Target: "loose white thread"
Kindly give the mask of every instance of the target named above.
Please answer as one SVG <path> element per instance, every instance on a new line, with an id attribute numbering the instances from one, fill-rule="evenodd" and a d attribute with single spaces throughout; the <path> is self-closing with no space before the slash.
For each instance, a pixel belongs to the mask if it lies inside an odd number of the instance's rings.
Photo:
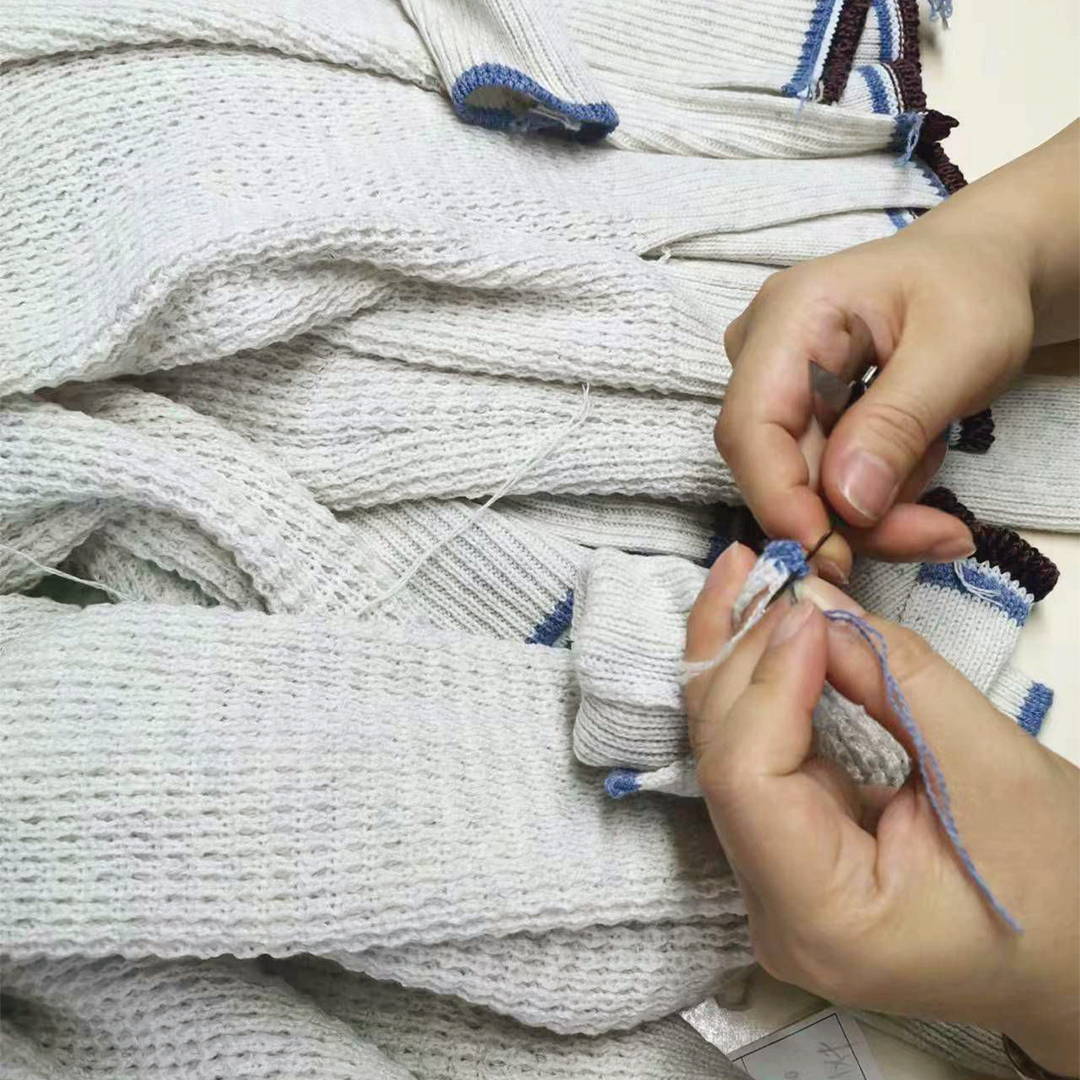
<path id="1" fill-rule="evenodd" d="M 392 587 L 368 603 L 358 614 L 362 617 L 401 592 L 425 564 L 443 548 L 467 531 L 493 504 L 511 491 L 518 481 L 534 467 L 556 450 L 558 446 L 586 422 L 591 410 L 590 383 L 582 383 L 582 404 L 569 422 L 564 426 L 536 452 L 515 468 L 499 488 L 460 525 L 421 553 Z"/>
<path id="2" fill-rule="evenodd" d="M 962 587 L 971 594 L 990 603 L 999 608 L 1003 607 L 999 592 L 993 589 L 980 586 L 974 583 L 965 577 L 965 566 L 963 560 L 955 560 L 952 566 Z"/>
<path id="3" fill-rule="evenodd" d="M 4 543 L 0 542 L 0 547 L 24 559 L 36 568 L 49 575 L 94 588 L 112 595 L 127 602 L 137 602 L 134 597 L 128 596 L 122 592 L 106 584 L 72 575 L 41 563 L 25 552 Z"/>

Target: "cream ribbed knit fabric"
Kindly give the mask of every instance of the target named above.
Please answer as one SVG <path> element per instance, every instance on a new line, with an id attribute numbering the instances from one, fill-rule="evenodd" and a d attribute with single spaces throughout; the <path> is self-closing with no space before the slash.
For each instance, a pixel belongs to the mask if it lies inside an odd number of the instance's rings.
<path id="1" fill-rule="evenodd" d="M 1026 376 L 994 403 L 994 443 L 985 455 L 949 454 L 939 476 L 981 519 L 1006 526 L 1069 532 L 1080 530 L 1080 379 L 1070 376 Z"/>
<path id="2" fill-rule="evenodd" d="M 112 590 L 87 609 L 38 597 L 0 596 L 0 696 L 4 703 L 2 911 L 5 1069 L 19 1077 L 187 1076 L 697 1080 L 727 1075 L 723 1058 L 672 1014 L 710 994 L 737 1001 L 751 955 L 740 897 L 700 805 L 656 796 L 613 802 L 592 763 L 661 765 L 686 750 L 676 669 L 685 614 L 707 563 L 740 530 L 737 490 L 710 437 L 728 377 L 722 331 L 773 269 L 891 232 L 942 198 L 942 183 L 917 160 L 898 164 L 893 143 L 918 104 L 872 90 L 911 58 L 899 0 L 875 4 L 862 46 L 850 4 L 789 0 L 724 5 L 491 2 L 228 0 L 68 0 L 47 9 L 8 3 L 0 13 L 0 102 L 9 133 L 0 143 L 0 593 L 30 590 L 53 565 Z M 916 569 L 865 573 L 901 609 L 924 610 L 927 632 L 995 634 L 991 696 L 1030 730 L 1045 711 L 1045 691 L 1005 664 L 1017 625 L 980 609 L 998 578 L 965 595 Z M 958 493 L 990 518 L 1015 513 L 1010 397 L 991 454 L 951 464 Z M 890 777 L 904 764 L 867 721 L 836 702 L 818 737 L 848 768 Z M 1068 525 L 1062 479 L 1023 513 Z M 506 108 L 517 135 L 462 124 Z M 1045 413 L 1048 388 L 1015 399 Z M 507 498 L 477 516 L 479 503 L 508 486 Z M 527 133 L 557 124 L 579 140 Z M 606 145 L 585 145 L 619 114 Z M 846 78 L 856 54 L 871 73 Z"/>

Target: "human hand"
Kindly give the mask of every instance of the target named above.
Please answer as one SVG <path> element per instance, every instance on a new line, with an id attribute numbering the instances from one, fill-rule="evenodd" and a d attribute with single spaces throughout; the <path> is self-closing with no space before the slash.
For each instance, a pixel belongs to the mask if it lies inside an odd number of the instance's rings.
<path id="1" fill-rule="evenodd" d="M 942 462 L 946 449 L 944 435 L 952 420 L 985 407 L 1021 369 L 1032 339 L 1031 301 L 1022 276 L 995 239 L 949 243 L 915 224 L 897 235 L 783 271 L 767 281 L 747 310 L 729 326 L 724 342 L 734 370 L 716 430 L 717 443 L 756 517 L 769 535 L 794 538 L 809 548 L 830 528 L 826 502 L 850 526 L 830 540 L 816 561 L 824 576 L 843 582 L 851 568 L 851 547 L 886 559 L 944 561 L 967 556 L 975 549 L 969 530 L 953 516 L 914 503 Z M 842 416 L 827 438 L 814 418 L 809 381 L 810 360 L 849 380 L 861 363 L 881 362 L 882 372 L 866 394 Z"/>
<path id="2" fill-rule="evenodd" d="M 962 190 L 894 236 L 788 269 L 770 277 L 745 312 L 728 327 L 724 345 L 734 370 L 716 430 L 717 445 L 762 527 L 771 537 L 794 538 L 810 549 L 829 528 L 826 501 L 847 524 L 822 549 L 814 563 L 825 576 L 841 582 L 850 570 L 852 548 L 887 559 L 948 561 L 973 551 L 971 533 L 953 517 L 912 503 L 936 470 L 945 451 L 943 435 L 951 421 L 986 407 L 1020 370 L 1033 343 L 1072 340 L 1080 331 L 1080 167 L 1080 124 L 1074 124 L 1039 148 Z M 810 361 L 844 377 L 871 359 L 883 369 L 871 388 L 826 434 L 813 419 L 809 377 Z"/>
<path id="3" fill-rule="evenodd" d="M 975 1023 L 1006 1032 L 1045 1068 L 1068 1075 L 1077 1074 L 1080 928 L 1080 787 L 1077 770 L 1008 720 L 915 634 L 873 616 L 866 617 L 887 641 L 891 668 L 948 781 L 958 826 L 977 867 L 1024 930 L 1016 935 L 1000 921 L 962 868 L 923 791 L 914 779 L 898 790 L 859 788 L 838 768 L 811 755 L 812 714 L 825 680 L 866 709 L 911 750 L 887 703 L 878 662 L 863 641 L 848 628 L 825 621 L 818 607 L 862 612 L 851 599 L 817 578 L 807 578 L 796 607 L 781 599 L 743 639 L 724 663 L 692 679 L 685 692 L 699 781 L 715 827 L 743 890 L 756 957 L 771 973 L 840 1004 Z M 754 559 L 749 549 L 734 544 L 718 560 L 689 617 L 686 659 L 696 662 L 714 657 L 731 635 L 731 608 Z"/>

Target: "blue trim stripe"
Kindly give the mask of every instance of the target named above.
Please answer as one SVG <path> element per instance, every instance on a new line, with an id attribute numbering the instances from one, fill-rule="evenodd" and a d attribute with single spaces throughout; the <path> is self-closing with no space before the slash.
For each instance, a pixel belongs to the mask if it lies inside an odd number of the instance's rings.
<path id="1" fill-rule="evenodd" d="M 1018 725 L 1033 736 L 1038 736 L 1046 716 L 1053 702 L 1054 695 L 1052 690 L 1044 684 L 1037 682 L 1033 682 L 1028 692 L 1016 718 Z"/>
<path id="2" fill-rule="evenodd" d="M 875 65 L 863 65 L 857 69 L 864 80 L 871 98 L 873 113 L 878 114 L 889 114 L 893 111 L 890 102 L 890 96 L 884 81 L 879 71 Z"/>
<path id="3" fill-rule="evenodd" d="M 975 602 L 987 604 L 998 608 L 1018 625 L 1023 626 L 1031 610 L 1031 599 L 1010 582 L 1001 571 L 988 572 L 972 562 L 968 561 L 963 564 L 964 581 L 960 578 L 953 563 L 934 564 L 925 562 L 918 573 L 918 583 L 949 589 L 971 598 Z M 993 596 L 982 596 L 972 591 L 972 586 Z"/>
<path id="4" fill-rule="evenodd" d="M 877 14 L 880 34 L 880 60 L 892 60 L 896 58 L 893 53 L 894 45 L 890 6 L 890 0 L 874 0 L 874 8 Z"/>
<path id="5" fill-rule="evenodd" d="M 565 597 L 558 602 L 551 612 L 538 623 L 526 639 L 526 643 L 532 644 L 553 645 L 569 627 L 572 619 L 574 599 L 574 593 L 572 589 L 567 592 Z"/>
<path id="6" fill-rule="evenodd" d="M 708 551 L 703 562 L 706 567 L 711 567 L 719 557 L 733 542 L 732 538 L 724 535 L 715 534 L 710 538 Z"/>
<path id="7" fill-rule="evenodd" d="M 839 0 L 818 0 L 805 36 L 799 62 L 791 79 L 780 89 L 783 94 L 793 97 L 804 96 L 810 85 L 814 70 L 830 20 L 834 3 Z"/>
<path id="8" fill-rule="evenodd" d="M 450 91 L 451 102 L 456 113 L 464 121 L 497 130 L 522 131 L 565 131 L 576 140 L 583 142 L 598 141 L 618 126 L 618 116 L 610 104 L 605 102 L 587 104 L 570 102 L 560 98 L 521 71 L 500 64 L 484 63 L 468 69 L 458 77 Z M 519 94 L 543 107 L 544 113 L 532 108 L 518 113 L 510 109 L 471 105 L 467 100 L 477 89 L 494 87 Z"/>
<path id="9" fill-rule="evenodd" d="M 891 222 L 898 232 L 910 224 L 910 219 L 905 211 L 897 208 L 890 208 L 885 211 Z"/>
<path id="10" fill-rule="evenodd" d="M 614 799 L 622 799 L 638 791 L 640 787 L 639 772 L 631 769 L 614 769 L 606 777 L 604 781 L 604 787 L 607 794 Z"/>

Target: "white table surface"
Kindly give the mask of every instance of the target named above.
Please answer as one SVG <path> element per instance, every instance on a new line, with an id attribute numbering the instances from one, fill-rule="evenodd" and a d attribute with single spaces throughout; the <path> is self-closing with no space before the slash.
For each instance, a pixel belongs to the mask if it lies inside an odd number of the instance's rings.
<path id="1" fill-rule="evenodd" d="M 1080 88 L 1075 61 L 1080 52 L 1080 6 L 1070 0 L 957 0 L 949 31 L 924 21 L 923 66 L 929 105 L 961 120 L 945 144 L 949 155 L 971 181 L 1029 150 L 1065 126 L 1080 113 Z M 1056 697 L 1040 741 L 1080 765 L 1080 606 L 1080 536 L 1025 531 L 1023 535 L 1057 563 L 1062 575 L 1056 590 L 1036 607 L 1022 634 L 1014 661 L 1019 668 L 1053 688 Z M 758 973 L 751 994 L 752 1005 L 744 1014 L 748 1042 L 813 1011 L 816 999 Z M 886 1080 L 971 1080 L 976 1075 L 950 1066 L 869 1027 L 866 1035 Z"/>

